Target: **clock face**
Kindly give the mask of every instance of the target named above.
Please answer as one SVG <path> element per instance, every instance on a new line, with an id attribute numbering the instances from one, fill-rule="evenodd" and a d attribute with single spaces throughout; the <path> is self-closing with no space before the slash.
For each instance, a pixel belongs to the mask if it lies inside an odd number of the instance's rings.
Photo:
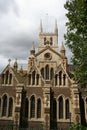
<path id="1" fill-rule="evenodd" d="M 51 59 L 51 55 L 48 51 L 47 54 L 46 52 L 44 56 L 45 58 L 46 59 Z"/>

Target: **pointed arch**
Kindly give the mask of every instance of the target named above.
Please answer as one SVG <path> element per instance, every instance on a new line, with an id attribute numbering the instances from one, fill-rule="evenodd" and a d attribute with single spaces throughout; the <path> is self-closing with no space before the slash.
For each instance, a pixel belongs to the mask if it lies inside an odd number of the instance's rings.
<path id="1" fill-rule="evenodd" d="M 29 108 L 28 110 L 29 106 L 29 102 L 27 97 L 25 100 L 25 117 L 28 118 L 28 112 Z"/>
<path id="2" fill-rule="evenodd" d="M 7 95 L 5 94 L 2 99 L 3 100 L 2 111 L 2 116 L 6 116 L 7 110 Z"/>
<path id="3" fill-rule="evenodd" d="M 58 80 L 57 79 L 58 75 L 56 73 L 55 78 L 55 87 L 58 83 Z"/>
<path id="4" fill-rule="evenodd" d="M 12 114 L 13 110 L 13 100 L 10 96 L 9 100 L 9 104 L 8 111 L 8 116 L 11 117 L 13 113 Z"/>
<path id="5" fill-rule="evenodd" d="M 12 74 L 10 74 L 9 77 L 9 84 L 13 83 L 12 82 Z"/>
<path id="6" fill-rule="evenodd" d="M 32 74 L 32 85 L 35 85 L 35 71 L 33 71 Z"/>
<path id="7" fill-rule="evenodd" d="M 65 102 L 65 115 L 66 119 L 69 119 L 69 100 L 68 98 Z"/>
<path id="8" fill-rule="evenodd" d="M 50 70 L 50 79 L 52 80 L 54 76 L 54 69 L 52 67 Z"/>
<path id="9" fill-rule="evenodd" d="M 66 74 L 64 74 L 63 77 L 63 84 L 65 87 L 66 83 Z"/>
<path id="10" fill-rule="evenodd" d="M 54 38 L 50 37 L 50 45 L 54 44 L 53 43 L 53 39 Z"/>
<path id="11" fill-rule="evenodd" d="M 37 74 L 36 77 L 36 85 L 39 85 L 39 74 Z"/>
<path id="12" fill-rule="evenodd" d="M 46 37 L 44 37 L 44 45 L 46 45 Z"/>
<path id="13" fill-rule="evenodd" d="M 41 118 L 41 99 L 38 99 L 37 102 L 37 118 Z"/>
<path id="14" fill-rule="evenodd" d="M 6 71 L 6 75 L 5 84 L 8 84 L 8 79 L 9 71 Z"/>
<path id="15" fill-rule="evenodd" d="M 62 71 L 60 71 L 59 74 L 59 85 L 62 85 Z"/>
<path id="16" fill-rule="evenodd" d="M 28 77 L 28 85 L 31 85 L 31 74 L 29 74 Z"/>
<path id="17" fill-rule="evenodd" d="M 35 96 L 33 94 L 30 99 L 31 105 L 30 113 L 30 117 L 33 118 L 35 117 Z"/>
<path id="18" fill-rule="evenodd" d="M 44 68 L 41 69 L 41 74 L 44 79 Z"/>
<path id="19" fill-rule="evenodd" d="M 57 117 L 57 103 L 55 98 L 53 101 L 53 119 L 56 119 Z"/>
<path id="20" fill-rule="evenodd" d="M 46 65 L 45 69 L 46 79 L 47 80 L 49 80 L 49 65 Z"/>
<path id="21" fill-rule="evenodd" d="M 63 119 L 63 97 L 61 97 L 63 96 L 59 97 L 59 119 Z"/>

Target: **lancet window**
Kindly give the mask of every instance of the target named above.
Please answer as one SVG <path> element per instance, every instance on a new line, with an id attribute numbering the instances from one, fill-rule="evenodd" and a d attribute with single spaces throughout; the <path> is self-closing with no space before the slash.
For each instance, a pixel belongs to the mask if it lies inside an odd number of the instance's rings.
<path id="1" fill-rule="evenodd" d="M 31 102 L 30 116 L 31 118 L 35 118 L 35 97 L 33 95 L 30 100 Z"/>

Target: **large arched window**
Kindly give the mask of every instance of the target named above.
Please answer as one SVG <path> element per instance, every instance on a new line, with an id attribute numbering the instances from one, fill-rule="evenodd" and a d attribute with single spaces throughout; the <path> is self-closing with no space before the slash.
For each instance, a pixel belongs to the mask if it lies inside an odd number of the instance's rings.
<path id="1" fill-rule="evenodd" d="M 59 74 L 59 85 L 62 85 L 62 71 L 60 71 Z"/>
<path id="2" fill-rule="evenodd" d="M 59 119 L 63 119 L 63 100 L 62 95 L 59 99 Z"/>
<path id="3" fill-rule="evenodd" d="M 46 78 L 48 81 L 49 77 L 49 65 L 46 65 L 45 70 Z"/>
<path id="4" fill-rule="evenodd" d="M 33 95 L 30 100 L 31 102 L 31 106 L 30 113 L 30 117 L 33 118 L 35 117 L 35 97 Z"/>
<path id="5" fill-rule="evenodd" d="M 8 112 L 8 116 L 11 117 L 12 116 L 13 108 L 13 99 L 11 98 L 9 98 L 9 105 Z"/>
<path id="6" fill-rule="evenodd" d="M 2 116 L 6 116 L 7 110 L 7 96 L 5 94 L 3 97 L 3 101 L 2 112 Z"/>
<path id="7" fill-rule="evenodd" d="M 53 68 L 51 68 L 50 73 L 50 79 L 52 80 L 54 76 L 54 72 Z"/>
<path id="8" fill-rule="evenodd" d="M 27 98 L 25 100 L 25 117 L 28 118 L 28 114 L 29 102 Z"/>
<path id="9" fill-rule="evenodd" d="M 36 84 L 35 83 L 35 71 L 33 71 L 32 74 L 32 85 Z"/>
<path id="10" fill-rule="evenodd" d="M 69 102 L 68 98 L 65 102 L 65 110 L 66 114 L 65 112 L 66 115 L 65 116 L 67 120 L 69 117 Z"/>
<path id="11" fill-rule="evenodd" d="M 41 74 L 44 79 L 44 68 L 41 69 Z"/>
<path id="12" fill-rule="evenodd" d="M 39 98 L 37 101 L 37 118 L 41 118 L 41 100 Z"/>

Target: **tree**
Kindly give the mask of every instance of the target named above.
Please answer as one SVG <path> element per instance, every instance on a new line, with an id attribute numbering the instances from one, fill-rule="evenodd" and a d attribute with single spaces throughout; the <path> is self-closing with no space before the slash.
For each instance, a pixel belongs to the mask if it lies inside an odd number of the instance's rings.
<path id="1" fill-rule="evenodd" d="M 87 127 L 83 126 L 80 124 L 74 124 L 70 126 L 68 130 L 87 130 Z"/>
<path id="2" fill-rule="evenodd" d="M 66 23 L 67 29 L 67 33 L 65 35 L 65 42 L 68 47 L 69 47 L 73 54 L 72 59 L 71 57 L 71 62 L 75 65 L 76 69 L 75 67 L 75 71 L 74 73 L 75 79 L 81 88 L 82 87 L 86 87 L 87 85 L 87 0 L 67 0 L 64 6 L 67 11 L 68 11 L 66 15 L 68 19 L 68 22 Z"/>

